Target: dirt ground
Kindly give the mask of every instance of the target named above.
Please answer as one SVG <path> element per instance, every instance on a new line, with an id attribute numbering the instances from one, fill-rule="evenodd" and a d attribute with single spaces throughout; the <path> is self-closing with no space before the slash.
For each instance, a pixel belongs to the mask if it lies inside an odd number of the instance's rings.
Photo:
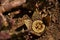
<path id="1" fill-rule="evenodd" d="M 0 3 L 0 40 L 60 40 L 60 0 L 1 0 Z M 33 23 L 37 20 L 39 20 L 43 22 L 43 23 L 39 25 L 44 25 L 41 29 L 45 26 L 44 30 L 40 33 L 37 31 L 37 29 L 32 28 Z"/>

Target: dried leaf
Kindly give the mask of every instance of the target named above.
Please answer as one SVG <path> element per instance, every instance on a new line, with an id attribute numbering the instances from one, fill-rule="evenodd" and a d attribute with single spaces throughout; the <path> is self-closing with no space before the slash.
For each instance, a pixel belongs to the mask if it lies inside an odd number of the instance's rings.
<path id="1" fill-rule="evenodd" d="M 24 22 L 27 28 L 30 29 L 31 29 L 32 23 L 32 21 L 28 19 L 26 20 L 24 20 Z"/>

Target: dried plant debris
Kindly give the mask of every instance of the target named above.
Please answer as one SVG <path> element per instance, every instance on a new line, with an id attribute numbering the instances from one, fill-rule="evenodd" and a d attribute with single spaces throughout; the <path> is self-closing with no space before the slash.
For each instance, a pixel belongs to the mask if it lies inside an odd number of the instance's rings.
<path id="1" fill-rule="evenodd" d="M 33 13 L 32 18 L 33 22 L 35 20 L 39 20 L 40 19 L 41 20 L 42 19 L 41 14 L 41 12 L 40 12 L 36 9 L 37 10 Z"/>
<path id="2" fill-rule="evenodd" d="M 12 37 L 6 32 L 2 31 L 0 33 L 0 40 L 4 40 Z"/>
<path id="3" fill-rule="evenodd" d="M 0 19 L 3 26 L 7 27 L 8 25 L 8 23 L 5 16 L 2 14 L 0 14 Z"/>
<path id="4" fill-rule="evenodd" d="M 59 17 L 60 16 L 59 13 L 60 15 L 59 9 L 60 11 L 60 6 L 59 8 L 60 4 L 58 1 L 60 0 L 32 0 L 34 1 L 30 0 L 0 0 L 0 40 L 60 40 L 60 27 L 59 23 L 60 25 L 59 20 L 60 22 Z"/>
<path id="5" fill-rule="evenodd" d="M 15 0 L 11 2 L 4 5 L 0 6 L 0 12 L 4 12 L 9 10 L 13 8 L 21 5 L 27 1 L 25 0 Z"/>
<path id="6" fill-rule="evenodd" d="M 30 30 L 32 25 L 32 20 L 26 19 L 28 20 L 24 20 L 24 22 L 28 30 Z"/>
<path id="7" fill-rule="evenodd" d="M 32 31 L 33 29 L 34 33 L 37 33 L 35 35 L 41 36 L 42 32 L 43 34 L 45 30 L 45 26 L 42 21 L 38 20 L 37 20 L 35 21 L 34 21 L 32 25 Z"/>
<path id="8" fill-rule="evenodd" d="M 45 27 L 45 26 L 42 21 L 38 20 L 36 21 L 34 21 L 32 25 L 32 29 L 36 32 L 39 33 L 43 31 L 44 31 Z"/>
<path id="9" fill-rule="evenodd" d="M 27 19 L 29 20 L 24 20 L 25 24 L 26 25 L 28 30 L 32 33 L 38 36 L 42 35 L 40 34 L 44 32 L 45 28 L 45 26 L 41 20 L 37 20 L 33 22 L 32 21 L 32 20 Z"/>

